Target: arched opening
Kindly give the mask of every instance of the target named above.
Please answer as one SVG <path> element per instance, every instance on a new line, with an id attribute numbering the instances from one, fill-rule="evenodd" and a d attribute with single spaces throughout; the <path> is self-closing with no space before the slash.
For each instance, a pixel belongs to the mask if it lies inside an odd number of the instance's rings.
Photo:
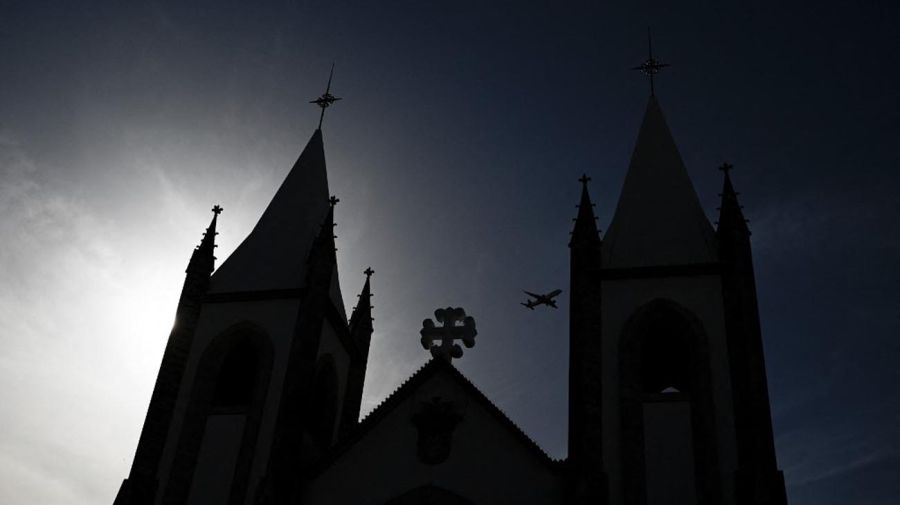
<path id="1" fill-rule="evenodd" d="M 644 394 L 657 394 L 669 388 L 684 393 L 690 390 L 690 343 L 686 342 L 683 334 L 673 333 L 666 318 L 659 318 L 649 322 L 639 341 L 641 388 Z"/>
<path id="2" fill-rule="evenodd" d="M 694 505 L 719 503 L 718 464 L 708 345 L 703 327 L 693 314 L 672 301 L 659 299 L 650 302 L 636 310 L 624 327 L 619 355 L 623 462 L 626 502 L 647 505 L 671 503 Z"/>
<path id="3" fill-rule="evenodd" d="M 166 488 L 164 502 L 211 505 L 236 505 L 242 503 L 247 492 L 249 472 L 256 446 L 256 440 L 271 372 L 273 355 L 270 339 L 261 329 L 247 322 L 233 327 L 213 339 L 199 359 L 190 389 L 190 398 L 178 442 L 178 448 Z"/>
<path id="4" fill-rule="evenodd" d="M 213 411 L 222 410 L 245 410 L 250 404 L 259 376 L 259 358 L 257 350 L 248 336 L 243 336 L 227 353 L 219 370 L 212 402 Z"/>
<path id="5" fill-rule="evenodd" d="M 316 368 L 313 384 L 313 389 L 307 428 L 314 442 L 320 450 L 324 450 L 331 446 L 333 442 L 337 418 L 338 404 L 338 382 L 337 373 L 333 357 L 329 353 L 319 358 Z"/>

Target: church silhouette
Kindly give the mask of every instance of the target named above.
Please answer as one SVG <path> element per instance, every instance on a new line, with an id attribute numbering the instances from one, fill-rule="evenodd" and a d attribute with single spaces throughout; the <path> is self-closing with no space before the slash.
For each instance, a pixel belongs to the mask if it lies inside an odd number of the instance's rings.
<path id="1" fill-rule="evenodd" d="M 333 198 L 328 188 L 321 122 L 250 234 L 216 270 L 214 254 L 218 206 L 199 246 L 193 252 L 131 469 L 120 488 L 114 505 L 412 505 L 587 504 L 608 505 L 785 505 L 784 478 L 776 463 L 749 232 L 726 166 L 717 228 L 705 216 L 657 100 L 651 92 L 614 217 L 602 238 L 598 230 L 586 176 L 581 178 L 581 193 L 571 241 L 568 457 L 552 459 L 451 363 L 456 351 L 439 352 L 361 421 L 359 414 L 373 324 L 371 298 L 372 269 L 368 269 L 356 309 L 347 317 L 337 278 Z M 460 333 L 472 343 L 476 329 L 461 313 L 448 308 L 444 316 L 463 322 Z M 337 99 L 328 92 L 316 102 L 324 109 Z"/>

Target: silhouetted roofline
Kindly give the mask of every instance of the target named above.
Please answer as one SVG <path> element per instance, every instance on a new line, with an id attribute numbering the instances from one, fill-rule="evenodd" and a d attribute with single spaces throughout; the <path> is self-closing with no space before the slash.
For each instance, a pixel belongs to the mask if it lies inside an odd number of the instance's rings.
<path id="1" fill-rule="evenodd" d="M 322 133 L 317 129 L 313 133 L 294 164 L 287 173 L 252 230 L 212 274 L 210 293 L 219 293 L 300 288 L 305 285 L 307 269 L 305 261 L 329 209 L 329 191 Z"/>
<path id="2" fill-rule="evenodd" d="M 356 428 L 345 438 L 341 440 L 326 453 L 313 468 L 313 475 L 319 475 L 351 448 L 401 404 L 420 386 L 441 370 L 447 370 L 452 377 L 458 380 L 469 393 L 481 403 L 484 408 L 504 426 L 511 431 L 517 439 L 554 472 L 560 471 L 565 460 L 554 460 L 513 421 L 453 365 L 443 359 L 433 358 L 405 381 L 359 422 Z"/>

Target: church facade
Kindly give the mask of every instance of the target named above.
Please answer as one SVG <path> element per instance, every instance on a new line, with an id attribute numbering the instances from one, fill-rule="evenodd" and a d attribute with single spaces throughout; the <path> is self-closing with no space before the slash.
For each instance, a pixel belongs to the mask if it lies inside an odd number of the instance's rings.
<path id="1" fill-rule="evenodd" d="M 705 216 L 657 100 L 651 93 L 614 217 L 603 236 L 598 230 L 585 176 L 571 242 L 568 456 L 554 461 L 452 365 L 450 357 L 438 354 L 363 419 L 359 418 L 372 327 L 369 269 L 356 307 L 348 319 L 339 287 L 333 231 L 334 198 L 329 193 L 321 127 L 317 129 L 251 233 L 218 269 L 213 268 L 218 205 L 201 243 L 192 253 L 176 314 L 129 475 L 119 489 L 114 505 L 220 505 L 305 504 L 411 505 L 415 504 L 786 505 L 784 480 L 776 462 L 748 228 L 725 164 L 721 207 L 717 228 Z"/>

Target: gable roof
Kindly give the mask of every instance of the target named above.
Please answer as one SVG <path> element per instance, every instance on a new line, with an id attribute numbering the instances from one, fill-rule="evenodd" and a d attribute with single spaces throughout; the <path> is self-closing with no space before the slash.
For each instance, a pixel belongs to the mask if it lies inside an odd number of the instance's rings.
<path id="1" fill-rule="evenodd" d="M 555 471 L 559 470 L 565 460 L 554 460 L 532 439 L 455 367 L 442 358 L 433 358 L 413 374 L 366 416 L 348 436 L 338 442 L 317 464 L 314 469 L 314 475 L 328 468 L 331 464 L 352 447 L 431 378 L 443 371 L 462 386 L 463 390 L 470 395 L 493 417 L 541 461 Z"/>

